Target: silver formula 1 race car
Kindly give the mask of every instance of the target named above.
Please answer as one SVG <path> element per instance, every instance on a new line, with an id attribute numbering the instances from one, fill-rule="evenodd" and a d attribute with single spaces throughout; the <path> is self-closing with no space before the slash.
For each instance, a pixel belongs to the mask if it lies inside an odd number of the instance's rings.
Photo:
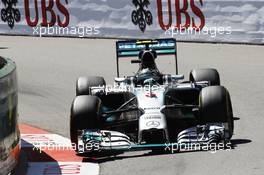
<path id="1" fill-rule="evenodd" d="M 220 85 L 220 80 L 219 73 L 214 69 L 199 69 L 190 71 L 189 81 L 183 81 L 184 76 L 178 74 L 177 59 L 177 51 L 176 40 L 172 39 L 158 39 L 156 40 L 141 40 L 119 41 L 116 44 L 117 62 L 117 75 L 114 86 L 107 86 L 103 77 L 81 77 L 77 80 L 76 91 L 76 96 L 72 104 L 70 122 L 71 141 L 76 147 L 76 152 L 88 154 L 108 152 L 123 151 L 143 149 L 158 150 L 165 150 L 171 146 L 175 145 L 179 148 L 187 144 L 193 143 L 201 145 L 211 143 L 227 143 L 233 135 L 234 125 L 232 106 L 229 93 L 226 88 Z M 155 60 L 160 55 L 171 55 L 175 56 L 176 66 L 176 74 L 174 75 L 161 73 L 157 68 Z M 139 70 L 135 75 L 122 78 L 119 77 L 119 59 L 122 57 L 139 57 L 130 63 L 139 64 Z"/>

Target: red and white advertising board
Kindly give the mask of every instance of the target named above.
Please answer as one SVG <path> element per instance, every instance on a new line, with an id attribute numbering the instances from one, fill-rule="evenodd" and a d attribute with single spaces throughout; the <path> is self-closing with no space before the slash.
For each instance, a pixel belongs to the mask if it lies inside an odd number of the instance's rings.
<path id="1" fill-rule="evenodd" d="M 186 41 L 196 41 L 231 42 L 248 43 L 263 44 L 264 28 L 264 0 L 93 0 L 89 1 L 77 0 L 17 0 L 11 1 L 3 0 L 0 4 L 1 13 L 0 26 L 0 34 L 19 34 L 43 36 L 59 36 L 92 37 L 137 38 L 148 38 L 171 37 Z"/>

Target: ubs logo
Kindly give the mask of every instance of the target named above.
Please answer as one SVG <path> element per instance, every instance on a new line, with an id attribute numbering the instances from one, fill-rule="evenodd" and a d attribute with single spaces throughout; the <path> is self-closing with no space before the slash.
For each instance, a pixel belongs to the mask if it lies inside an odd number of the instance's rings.
<path id="1" fill-rule="evenodd" d="M 18 4 L 18 0 L 1 0 L 4 5 L 4 7 L 5 8 L 1 9 L 1 17 L 2 21 L 6 22 L 11 29 L 14 27 L 15 22 L 19 22 L 21 19 L 21 15 L 18 9 L 16 7 L 15 9 L 17 2 Z"/>
<path id="2" fill-rule="evenodd" d="M 150 1 L 148 0 L 133 0 L 132 2 L 136 8 L 136 10 L 133 10 L 131 15 L 132 21 L 135 24 L 133 25 L 138 25 L 140 30 L 145 33 L 146 25 L 152 25 L 153 21 L 153 17 L 151 13 L 148 9 L 149 4 L 150 6 Z"/>

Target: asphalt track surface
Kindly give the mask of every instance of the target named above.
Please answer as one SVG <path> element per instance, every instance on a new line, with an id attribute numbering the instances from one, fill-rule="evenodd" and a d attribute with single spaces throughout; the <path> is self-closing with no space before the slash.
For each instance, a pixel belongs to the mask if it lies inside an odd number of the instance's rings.
<path id="1" fill-rule="evenodd" d="M 113 158 L 100 161 L 100 173 L 103 175 L 118 174 L 122 175 L 127 174 L 158 174 L 169 175 L 212 174 L 218 175 L 227 174 L 250 174 L 252 175 L 263 174 L 264 168 L 264 155 L 263 151 L 264 139 L 264 90 L 264 57 L 264 50 L 263 46 L 211 44 L 178 43 L 178 52 L 180 73 L 183 73 L 188 78 L 189 71 L 194 68 L 213 67 L 218 69 L 220 73 L 222 84 L 229 89 L 232 99 L 234 114 L 236 118 L 235 125 L 235 134 L 232 141 L 235 146 L 233 150 L 229 151 L 218 151 L 214 154 L 210 152 L 194 152 L 159 155 L 152 155 L 147 152 L 140 152 L 126 153 Z M 0 36 L 0 55 L 12 58 L 16 62 L 18 67 L 19 87 L 19 107 L 20 121 L 64 136 L 69 137 L 69 118 L 70 106 L 75 93 L 75 82 L 77 78 L 82 75 L 100 75 L 104 76 L 108 83 L 112 83 L 116 72 L 115 59 L 115 40 L 87 39 L 45 38 L 17 37 L 12 37 Z M 166 67 L 171 67 L 173 62 L 168 60 L 162 69 L 166 71 Z M 126 65 L 126 70 L 131 71 L 136 71 L 135 67 Z"/>

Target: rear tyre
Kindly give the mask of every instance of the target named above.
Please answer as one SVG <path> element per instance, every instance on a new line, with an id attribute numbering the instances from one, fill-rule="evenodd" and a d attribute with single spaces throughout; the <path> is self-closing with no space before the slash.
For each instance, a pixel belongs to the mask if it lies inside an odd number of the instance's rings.
<path id="1" fill-rule="evenodd" d="M 99 113 L 100 111 L 101 101 L 98 97 L 94 96 L 84 95 L 82 96 L 77 96 L 74 100 L 71 107 L 70 124 L 70 132 L 71 142 L 77 147 L 76 152 L 78 152 L 78 130 L 89 129 L 99 129 L 100 125 Z"/>
<path id="2" fill-rule="evenodd" d="M 209 82 L 211 86 L 218 85 L 220 85 L 220 77 L 218 71 L 215 69 L 195 69 L 190 72 L 189 80 L 192 82 L 204 81 L 208 81 Z"/>
<path id="3" fill-rule="evenodd" d="M 210 86 L 202 89 L 200 93 L 199 103 L 200 109 L 200 120 L 201 124 L 212 123 L 218 123 L 216 122 L 226 123 L 228 127 L 227 129 L 228 137 L 226 138 L 230 139 L 232 137 L 234 129 L 234 123 L 232 107 L 231 101 L 229 93 L 227 89 L 222 86 Z"/>
<path id="4" fill-rule="evenodd" d="M 95 76 L 90 76 L 88 77 L 81 77 L 77 80 L 76 85 L 76 94 L 77 96 L 82 95 L 90 95 L 90 87 L 103 86 L 107 85 L 106 84 L 105 81 L 103 77 Z"/>

